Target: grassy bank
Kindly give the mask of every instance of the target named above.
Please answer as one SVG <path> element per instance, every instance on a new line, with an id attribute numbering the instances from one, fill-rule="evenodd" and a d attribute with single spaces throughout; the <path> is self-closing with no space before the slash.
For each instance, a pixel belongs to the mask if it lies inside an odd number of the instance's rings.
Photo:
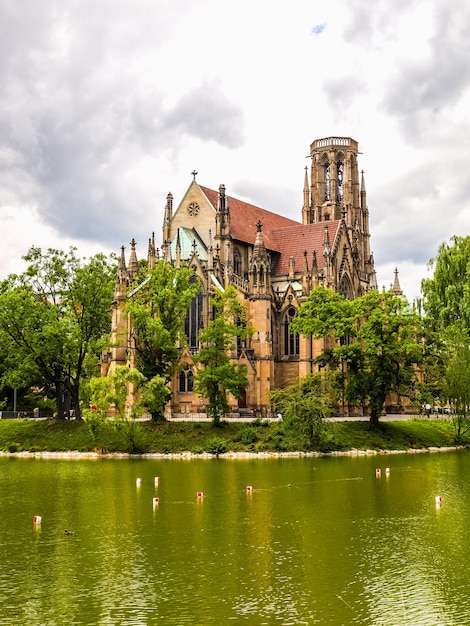
<path id="1" fill-rule="evenodd" d="M 217 454 L 230 451 L 237 452 L 286 452 L 305 451 L 309 449 L 301 437 L 289 432 L 282 423 L 223 423 L 218 428 L 208 423 L 183 423 L 167 422 L 159 424 L 148 422 L 127 424 L 117 428 L 109 423 L 91 426 L 84 422 L 33 420 L 0 420 L 0 451 L 8 452 L 36 451 L 63 452 L 68 451 L 113 453 L 124 452 L 167 454 L 189 452 L 196 454 L 208 453 Z M 320 452 L 356 450 L 399 450 L 447 447 L 455 444 L 455 433 L 451 420 L 439 420 L 415 419 L 413 420 L 382 423 L 379 430 L 371 431 L 367 422 L 337 422 L 329 424 L 321 442 L 315 449 Z"/>

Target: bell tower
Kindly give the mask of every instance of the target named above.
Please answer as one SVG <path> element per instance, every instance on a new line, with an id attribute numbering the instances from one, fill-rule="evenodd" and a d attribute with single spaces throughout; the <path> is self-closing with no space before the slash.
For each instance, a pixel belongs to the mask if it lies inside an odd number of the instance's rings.
<path id="1" fill-rule="evenodd" d="M 310 145 L 311 169 L 310 202 L 309 210 L 304 210 L 304 216 L 308 216 L 309 221 L 303 223 L 313 223 L 343 218 L 351 226 L 359 216 L 355 214 L 360 205 L 360 194 L 359 175 L 357 163 L 358 144 L 355 140 L 345 137 L 330 137 L 316 140 Z M 304 191 L 304 205 L 306 203 Z"/>
<path id="2" fill-rule="evenodd" d="M 342 219 L 347 230 L 354 262 L 361 275 L 367 278 L 364 283 L 364 287 L 372 288 L 375 283 L 373 258 L 370 249 L 369 218 L 364 173 L 359 171 L 357 157 L 359 153 L 357 140 L 347 137 L 334 136 L 315 140 L 310 147 L 311 166 L 309 187 L 307 170 L 305 175 L 302 216 L 304 225 Z"/>

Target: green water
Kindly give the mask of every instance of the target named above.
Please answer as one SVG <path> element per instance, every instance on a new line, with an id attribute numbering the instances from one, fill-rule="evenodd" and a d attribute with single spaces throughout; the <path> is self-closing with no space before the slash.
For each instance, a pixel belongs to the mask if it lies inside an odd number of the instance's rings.
<path id="1" fill-rule="evenodd" d="M 260 460 L 84 460 L 0 459 L 0 624 L 59 625 L 84 624 L 135 625 L 158 624 L 255 624 L 388 625 L 470 625 L 470 452 L 367 457 Z M 32 524 L 35 514 L 43 517 L 41 525 Z M 435 496 L 442 495 L 442 507 L 436 507 Z M 375 469 L 382 468 L 382 476 L 377 479 Z M 197 491 L 205 493 L 199 501 Z"/>

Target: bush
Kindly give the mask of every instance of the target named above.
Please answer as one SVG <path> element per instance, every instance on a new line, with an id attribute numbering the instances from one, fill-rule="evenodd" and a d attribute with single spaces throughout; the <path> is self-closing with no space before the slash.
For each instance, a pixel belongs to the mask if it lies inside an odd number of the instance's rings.
<path id="1" fill-rule="evenodd" d="M 211 454 L 217 455 L 225 453 L 227 449 L 226 441 L 218 437 L 214 437 L 208 441 L 207 446 L 207 452 Z"/>
<path id="2" fill-rule="evenodd" d="M 254 443 L 258 440 L 258 436 L 256 431 L 254 427 L 247 426 L 240 430 L 238 435 L 238 439 L 241 443 L 245 445 L 249 445 Z"/>

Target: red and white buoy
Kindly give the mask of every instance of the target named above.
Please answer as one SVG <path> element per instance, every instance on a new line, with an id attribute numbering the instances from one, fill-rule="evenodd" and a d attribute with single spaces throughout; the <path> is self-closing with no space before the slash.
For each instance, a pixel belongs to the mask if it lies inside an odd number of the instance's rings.
<path id="1" fill-rule="evenodd" d="M 155 477 L 155 478 L 154 482 L 156 487 L 158 487 L 160 483 L 160 477 Z"/>
<path id="2" fill-rule="evenodd" d="M 252 486 L 246 486 L 246 492 L 249 494 L 251 494 L 253 490 Z"/>
<path id="3" fill-rule="evenodd" d="M 203 492 L 199 491 L 198 493 L 197 491 L 197 498 L 198 500 L 202 500 L 204 496 Z"/>
<path id="4" fill-rule="evenodd" d="M 380 478 L 381 476 L 381 469 L 379 468 L 378 467 L 375 471 L 376 478 Z"/>
<path id="5" fill-rule="evenodd" d="M 154 497 L 153 500 L 153 506 L 155 507 L 159 505 L 159 499 L 158 497 Z"/>
<path id="6" fill-rule="evenodd" d="M 442 505 L 442 497 L 440 496 L 436 496 L 435 499 L 436 507 L 441 507 Z"/>
<path id="7" fill-rule="evenodd" d="M 42 517 L 40 516 L 34 516 L 33 519 L 33 523 L 34 525 L 41 524 L 42 520 Z"/>
<path id="8" fill-rule="evenodd" d="M 141 478 L 137 478 L 136 481 L 136 486 L 139 487 L 141 486 Z"/>

